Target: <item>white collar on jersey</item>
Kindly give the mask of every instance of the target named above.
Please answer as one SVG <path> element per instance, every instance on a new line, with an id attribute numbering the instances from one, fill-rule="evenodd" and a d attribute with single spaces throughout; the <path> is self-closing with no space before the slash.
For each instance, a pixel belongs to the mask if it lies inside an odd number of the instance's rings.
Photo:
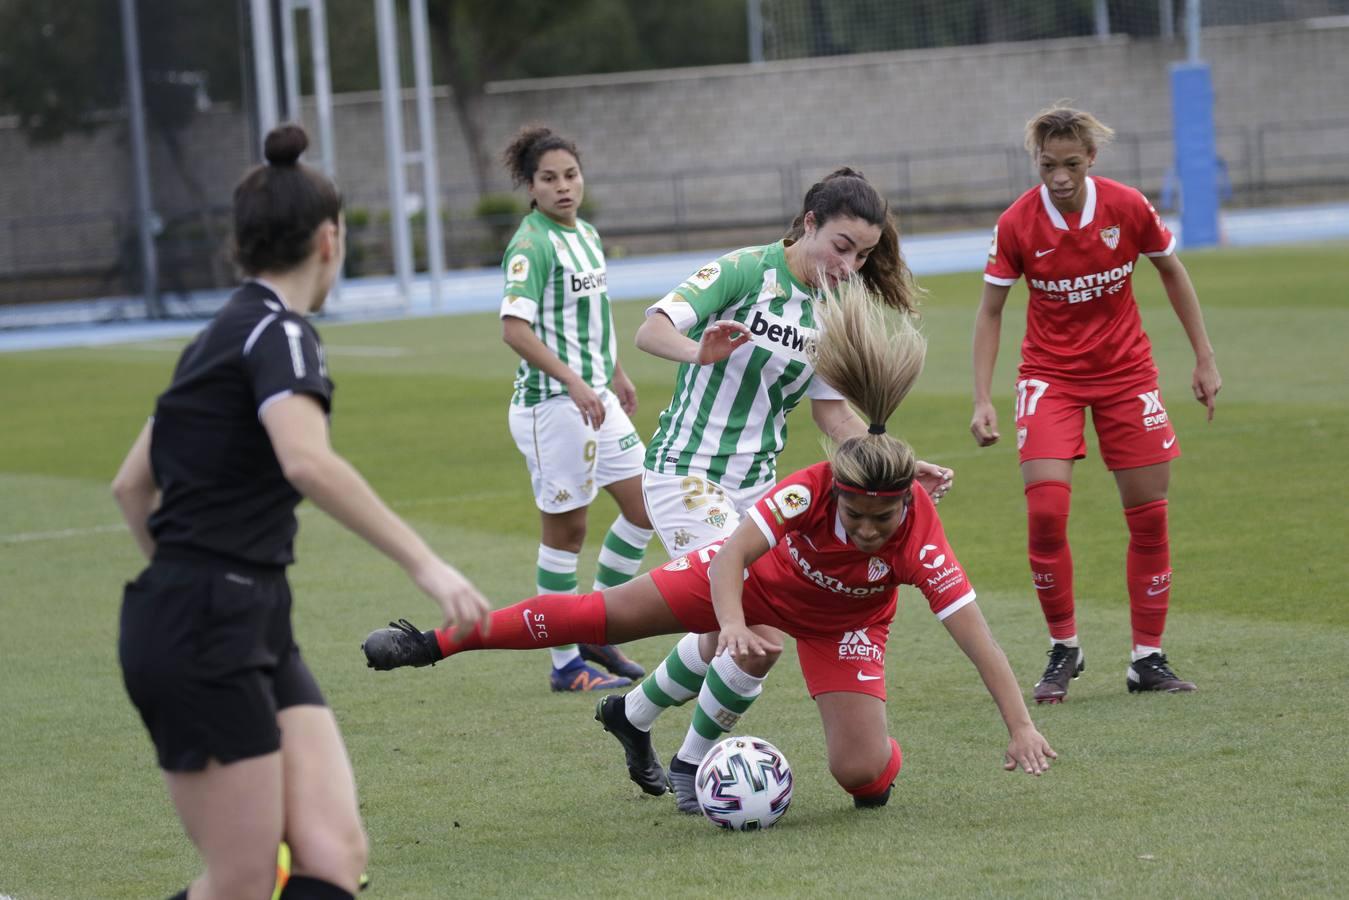
<path id="1" fill-rule="evenodd" d="M 840 543 L 851 546 L 852 544 L 841 522 L 841 516 L 836 508 L 834 528 L 836 537 Z M 910 508 L 910 504 L 905 504 L 901 511 L 901 517 L 899 525 L 902 526 L 907 517 Z"/>
<path id="2" fill-rule="evenodd" d="M 260 285 L 275 295 L 285 309 L 290 310 L 292 308 L 280 290 L 273 284 L 263 279 L 254 277 L 245 278 L 245 283 L 251 282 Z"/>
<path id="3" fill-rule="evenodd" d="M 1086 176 L 1086 199 L 1081 215 L 1079 229 L 1087 227 L 1093 221 L 1096 206 L 1097 194 L 1095 183 L 1093 178 Z M 1054 206 L 1047 186 L 1042 184 L 1040 188 L 1040 196 L 1045 210 L 1051 221 L 1057 229 L 1066 231 L 1070 229 L 1062 213 Z"/>

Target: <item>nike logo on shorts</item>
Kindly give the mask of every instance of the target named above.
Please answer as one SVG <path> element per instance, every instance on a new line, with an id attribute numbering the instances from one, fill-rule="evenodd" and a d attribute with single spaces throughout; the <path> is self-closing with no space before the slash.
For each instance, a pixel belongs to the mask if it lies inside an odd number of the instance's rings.
<path id="1" fill-rule="evenodd" d="M 1170 449 L 1174 444 L 1177 438 L 1173 435 L 1170 439 L 1163 441 L 1162 445 L 1163 449 Z"/>
<path id="2" fill-rule="evenodd" d="M 1035 253 L 1036 257 L 1039 258 L 1050 254 L 1054 252 L 1058 248 L 1053 248 L 1046 250 L 1037 250 Z"/>
<path id="3" fill-rule="evenodd" d="M 870 681 L 879 679 L 883 676 L 877 675 L 867 675 L 859 671 L 856 678 L 860 681 Z"/>
<path id="4" fill-rule="evenodd" d="M 1166 585 L 1159 587 L 1148 587 L 1146 593 L 1150 596 L 1156 596 L 1168 591 L 1171 585 Z"/>
<path id="5" fill-rule="evenodd" d="M 1054 585 L 1049 585 L 1033 584 L 1034 588 L 1037 590 L 1045 590 L 1050 589 L 1054 587 Z"/>

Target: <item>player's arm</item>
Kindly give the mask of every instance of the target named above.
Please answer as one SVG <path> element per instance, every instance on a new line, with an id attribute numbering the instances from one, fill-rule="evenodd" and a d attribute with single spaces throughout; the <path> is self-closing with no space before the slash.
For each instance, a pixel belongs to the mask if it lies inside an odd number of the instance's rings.
<path id="1" fill-rule="evenodd" d="M 135 440 L 112 482 L 111 491 L 136 543 L 147 560 L 152 558 L 155 550 L 155 542 L 149 531 L 148 518 L 159 504 L 160 494 L 154 481 L 150 458 L 150 449 L 152 422 L 147 422 Z"/>
<path id="2" fill-rule="evenodd" d="M 638 402 L 637 392 L 635 386 L 618 361 L 615 359 L 614 371 L 611 381 L 611 388 L 616 396 L 623 411 L 630 416 L 636 413 Z"/>
<path id="3" fill-rule="evenodd" d="M 676 362 L 698 365 L 708 365 L 727 358 L 734 350 L 749 343 L 745 338 L 750 334 L 748 327 L 741 323 L 729 320 L 720 320 L 710 323 L 697 342 L 683 334 L 663 311 L 657 310 L 649 314 L 636 333 L 635 343 L 638 348 L 655 356 Z"/>
<path id="4" fill-rule="evenodd" d="M 868 434 L 868 427 L 844 399 L 811 398 L 812 418 L 821 431 L 837 444 L 852 437 Z M 921 460 L 917 460 L 915 480 L 936 501 L 940 501 L 953 486 L 954 470 Z"/>
<path id="5" fill-rule="evenodd" d="M 598 431 L 604 418 L 604 405 L 598 394 L 582 379 L 581 375 L 569 367 L 535 335 L 531 322 L 517 316 L 502 314 L 502 340 L 529 365 L 542 371 L 550 377 L 566 386 L 569 395 L 588 424 Z"/>
<path id="6" fill-rule="evenodd" d="M 427 544 L 380 499 L 361 475 L 331 447 L 327 418 L 318 400 L 306 393 L 292 393 L 266 405 L 260 415 L 286 479 L 315 505 L 400 565 L 418 586 L 441 605 L 446 625 L 472 626 L 485 623 L 490 610 L 487 601 L 463 575 L 431 551 Z"/>
<path id="7" fill-rule="evenodd" d="M 976 602 L 969 602 L 944 619 L 943 623 L 957 644 L 973 663 L 997 706 L 1010 735 L 1009 744 L 1005 755 L 1004 768 L 1011 772 L 1019 767 L 1028 773 L 1038 775 L 1049 769 L 1050 759 L 1057 758 L 1057 754 L 1034 726 L 1015 678 L 1006 657 L 994 638 Z"/>
<path id="8" fill-rule="evenodd" d="M 710 589 L 714 610 L 721 628 L 716 653 L 728 651 L 734 656 L 763 656 L 770 652 L 780 652 L 781 646 L 772 643 L 750 629 L 746 623 L 743 608 L 744 573 L 748 566 L 770 549 L 769 541 L 752 517 L 745 517 L 713 558 L 709 568 Z"/>
<path id="9" fill-rule="evenodd" d="M 974 408 L 970 429 L 979 446 L 989 446 L 997 442 L 999 436 L 996 409 L 991 398 L 991 387 L 1000 341 L 1002 314 L 1011 286 L 985 281 L 980 303 L 976 316 L 973 338 Z"/>
<path id="10" fill-rule="evenodd" d="M 1217 393 L 1221 390 L 1222 381 L 1216 365 L 1216 356 L 1208 336 L 1196 291 L 1186 269 L 1174 253 L 1149 257 L 1157 269 L 1169 301 L 1183 327 L 1194 351 L 1196 362 L 1192 380 L 1192 391 L 1197 400 L 1207 407 L 1209 421 L 1213 418 Z"/>

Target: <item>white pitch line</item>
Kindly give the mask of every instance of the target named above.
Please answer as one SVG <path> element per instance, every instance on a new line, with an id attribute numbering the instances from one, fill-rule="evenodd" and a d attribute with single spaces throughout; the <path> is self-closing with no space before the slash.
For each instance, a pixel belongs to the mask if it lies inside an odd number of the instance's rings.
<path id="1" fill-rule="evenodd" d="M 59 540 L 82 537 L 98 534 L 121 532 L 126 530 L 126 525 L 122 523 L 114 523 L 81 528 L 74 528 L 36 532 L 22 532 L 10 534 L 0 534 L 0 545 L 26 543 L 50 540 Z M 420 498 L 396 501 L 388 504 L 396 509 L 449 504 L 458 502 L 473 501 L 509 496 L 511 492 L 495 491 L 461 495 Z M 301 508 L 301 514 L 310 515 L 309 508 Z"/>
<path id="2" fill-rule="evenodd" d="M 41 532 L 26 532 L 4 535 L 0 535 L 0 544 L 13 544 L 80 537 L 94 534 L 109 533 L 125 530 L 126 526 L 121 523 L 81 528 L 75 528 Z"/>

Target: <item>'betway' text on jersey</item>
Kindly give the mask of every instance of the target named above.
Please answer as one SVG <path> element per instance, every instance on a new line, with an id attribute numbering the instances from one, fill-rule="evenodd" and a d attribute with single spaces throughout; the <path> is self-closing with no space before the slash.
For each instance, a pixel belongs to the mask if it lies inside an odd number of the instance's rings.
<path id="1" fill-rule="evenodd" d="M 806 353 L 816 337 L 814 299 L 808 289 L 795 280 L 788 269 L 782 242 L 735 251 L 705 266 L 647 311 L 648 315 L 663 313 L 695 342 L 713 321 L 734 319 L 750 328 L 749 346 L 737 348 L 726 360 L 707 366 L 681 364 L 672 401 L 660 417 L 658 429 L 647 449 L 646 468 L 667 475 L 700 475 L 725 486 L 739 489 L 774 482 L 776 457 L 786 443 L 786 416 L 805 397 L 830 400 L 842 396 L 816 378 Z"/>
<path id="2" fill-rule="evenodd" d="M 613 376 L 616 342 L 607 290 L 607 270 L 599 235 L 589 223 L 579 219 L 575 228 L 566 228 L 535 209 L 523 219 L 502 260 L 506 280 L 501 315 L 520 318 L 531 323 L 534 333 L 560 360 L 596 389 L 607 386 Z M 549 398 L 568 393 L 562 383 L 522 360 L 517 370 L 512 404 L 531 407 Z"/>

